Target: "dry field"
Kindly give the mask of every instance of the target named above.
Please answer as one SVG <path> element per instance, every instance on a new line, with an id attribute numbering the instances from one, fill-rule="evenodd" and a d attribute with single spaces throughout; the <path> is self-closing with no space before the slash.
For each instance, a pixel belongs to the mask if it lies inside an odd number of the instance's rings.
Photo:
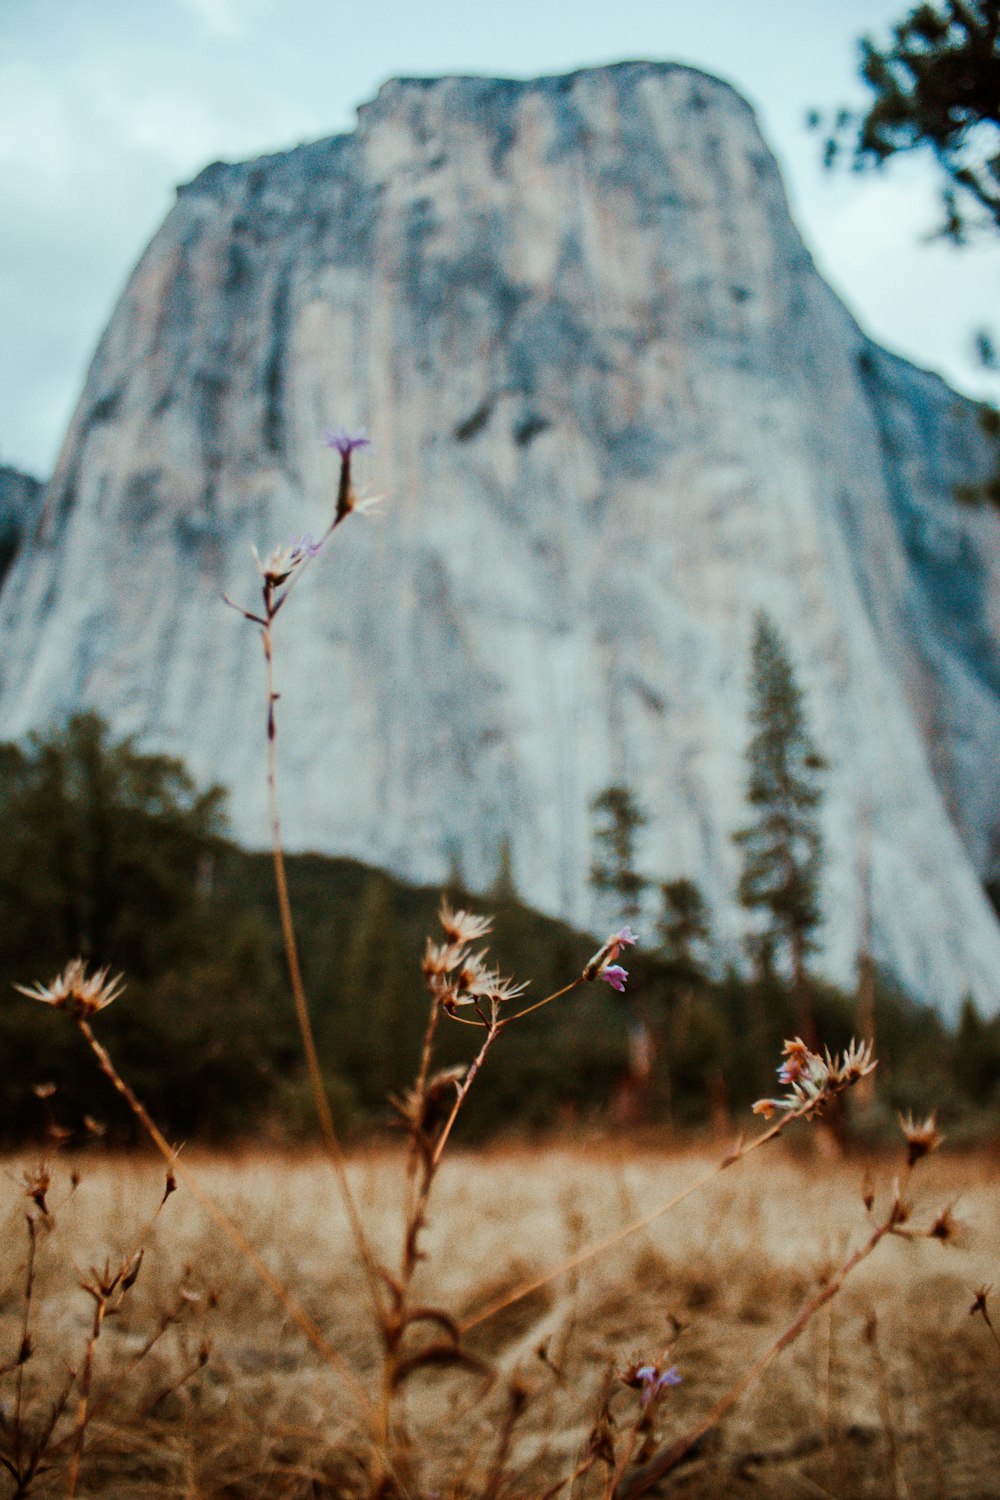
<path id="1" fill-rule="evenodd" d="M 331 1172 L 322 1161 L 263 1154 L 190 1158 L 189 1163 L 337 1352 L 324 1356 L 182 1184 L 155 1216 L 165 1177 L 155 1162 L 96 1157 L 73 1159 L 57 1159 L 45 1197 L 49 1221 L 24 1192 L 33 1159 L 5 1160 L 0 1181 L 0 1449 L 10 1453 L 18 1425 L 21 1464 L 74 1370 L 77 1377 L 49 1444 L 50 1469 L 26 1491 L 0 1472 L 0 1498 L 20 1493 L 201 1500 L 364 1495 L 363 1466 L 381 1374 L 365 1288 Z M 644 1230 L 465 1333 L 463 1346 L 493 1371 L 425 1367 L 405 1383 L 411 1459 L 399 1491 L 419 1500 L 490 1496 L 536 1500 L 580 1463 L 609 1389 L 613 1436 L 621 1444 L 639 1408 L 639 1394 L 608 1374 L 665 1357 L 683 1377 L 656 1405 L 655 1440 L 684 1433 L 769 1346 L 868 1232 L 862 1182 L 870 1171 L 883 1199 L 900 1161 L 839 1162 L 774 1146 L 716 1178 Z M 976 1287 L 1000 1279 L 1000 1185 L 995 1157 L 950 1155 L 946 1149 L 919 1166 L 911 1195 L 915 1225 L 952 1200 L 967 1227 L 957 1244 L 886 1239 L 655 1493 L 743 1497 L 994 1497 L 1000 1494 L 1000 1348 L 982 1317 L 968 1315 Z M 416 1296 L 468 1322 L 498 1297 L 660 1203 L 704 1172 L 710 1154 L 620 1153 L 601 1146 L 455 1154 L 440 1173 Z M 351 1176 L 378 1255 L 397 1261 L 403 1169 L 398 1153 L 354 1159 Z M 104 1323 L 85 1372 L 96 1299 L 80 1286 L 142 1245 L 146 1250 L 137 1280 Z M 36 1217 L 35 1274 L 28 1328 L 31 1357 L 12 1369 L 25 1334 L 26 1208 Z M 580 1500 L 604 1493 L 609 1470 L 601 1460 L 561 1494 Z M 77 1476 L 71 1472 L 82 1385 L 89 1379 L 88 1422 Z"/>

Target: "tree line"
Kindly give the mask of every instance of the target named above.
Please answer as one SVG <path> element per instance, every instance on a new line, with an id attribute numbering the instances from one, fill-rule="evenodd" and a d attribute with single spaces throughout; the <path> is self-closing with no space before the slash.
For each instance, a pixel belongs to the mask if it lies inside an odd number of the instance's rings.
<path id="1" fill-rule="evenodd" d="M 50 978 L 76 955 L 126 974 L 127 992 L 100 1017 L 101 1034 L 135 1089 L 176 1139 L 309 1137 L 313 1119 L 285 973 L 269 856 L 240 850 L 227 836 L 222 792 L 198 789 L 179 762 L 112 736 L 98 717 L 80 714 L 60 730 L 0 748 L 0 803 L 6 835 L 0 855 L 0 1142 L 47 1135 L 71 1142 L 130 1139 L 133 1124 L 61 1018 L 15 993 L 12 986 Z M 557 1128 L 730 1127 L 732 1116 L 768 1090 L 783 1037 L 808 1030 L 839 1049 L 857 1028 L 858 1000 L 810 972 L 822 914 L 818 820 L 822 769 L 786 648 L 770 620 L 759 618 L 754 639 L 747 771 L 748 823 L 735 833 L 743 858 L 739 894 L 748 915 L 748 966 L 718 966 L 705 897 L 689 877 L 662 883 L 651 941 L 630 960 L 631 980 L 624 996 L 595 984 L 540 1012 L 533 1027 L 513 1031 L 497 1067 L 485 1071 L 465 1128 L 479 1134 Z M 419 963 L 441 894 L 347 860 L 300 854 L 289 859 L 289 878 L 323 1071 L 342 1130 L 391 1127 L 387 1097 L 403 1089 L 413 1073 L 426 1013 Z M 939 1104 L 970 1129 L 1000 1117 L 1000 1022 L 985 1023 L 968 1004 L 956 1034 L 880 981 L 869 999 L 879 1047 L 881 1104 L 867 1124 L 874 1129 L 898 1106 Z M 451 900 L 496 911 L 494 952 L 503 971 L 531 979 L 538 994 L 557 987 L 587 962 L 595 939 L 532 911 L 517 897 L 509 852 L 500 851 L 495 891 L 475 902 L 453 877 Z M 612 899 L 615 919 L 637 919 L 651 892 L 638 856 L 645 815 L 628 787 L 608 787 L 595 801 L 593 885 Z M 445 1030 L 453 1062 L 466 1055 L 466 1027 Z"/>

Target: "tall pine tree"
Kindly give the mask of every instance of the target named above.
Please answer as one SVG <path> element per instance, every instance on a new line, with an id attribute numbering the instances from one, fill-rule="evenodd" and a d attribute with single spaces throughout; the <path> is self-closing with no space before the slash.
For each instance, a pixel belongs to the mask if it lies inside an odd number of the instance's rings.
<path id="1" fill-rule="evenodd" d="M 635 922 L 638 917 L 643 894 L 651 881 L 636 868 L 636 847 L 638 835 L 648 822 L 648 817 L 631 788 L 621 783 L 606 788 L 591 801 L 591 811 L 595 819 L 594 833 L 595 855 L 590 874 L 590 881 L 596 890 L 613 895 L 617 904 L 614 915 Z"/>
<path id="2" fill-rule="evenodd" d="M 822 799 L 821 774 L 826 764 L 815 748 L 808 728 L 802 698 L 785 644 L 772 620 L 763 611 L 757 615 L 752 649 L 750 717 L 753 733 L 747 749 L 748 774 L 747 795 L 754 821 L 734 835 L 744 858 L 738 893 L 743 907 L 764 919 L 755 936 L 763 951 L 788 960 L 804 1033 L 813 1031 L 806 961 L 816 945 L 815 934 L 822 920 L 819 883 L 823 851 L 817 811 Z"/>

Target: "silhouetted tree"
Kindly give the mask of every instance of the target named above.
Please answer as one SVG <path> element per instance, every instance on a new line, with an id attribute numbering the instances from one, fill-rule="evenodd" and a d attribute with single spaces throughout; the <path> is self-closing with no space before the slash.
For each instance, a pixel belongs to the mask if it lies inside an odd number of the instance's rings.
<path id="1" fill-rule="evenodd" d="M 595 819 L 594 835 L 595 855 L 590 874 L 591 884 L 599 891 L 615 895 L 617 902 L 617 915 L 634 922 L 639 912 L 642 896 L 651 881 L 637 870 L 636 847 L 638 835 L 648 822 L 648 818 L 629 786 L 618 784 L 608 787 L 592 800 L 591 809 Z"/>
<path id="2" fill-rule="evenodd" d="M 699 886 L 687 877 L 661 884 L 662 911 L 657 926 L 660 942 L 659 953 L 672 977 L 686 985 L 702 981 L 707 973 L 710 939 L 708 910 Z"/>
<path id="3" fill-rule="evenodd" d="M 915 6 L 893 28 L 891 41 L 881 48 L 869 35 L 861 39 L 859 72 L 874 97 L 865 111 L 841 110 L 836 116 L 824 151 L 830 165 L 846 150 L 856 171 L 880 166 L 900 153 L 918 150 L 931 151 L 944 175 L 942 233 L 957 243 L 965 242 L 970 224 L 1000 232 L 1000 6 L 996 0 L 937 0 Z M 814 113 L 811 124 L 823 123 Z"/>
<path id="4" fill-rule="evenodd" d="M 785 645 L 774 623 L 763 611 L 757 616 L 752 649 L 750 721 L 754 731 L 747 750 L 748 774 L 747 796 L 755 820 L 734 836 L 744 857 L 738 897 L 747 910 L 761 914 L 766 925 L 758 938 L 769 952 L 784 952 L 789 961 L 804 1030 L 812 1030 L 808 993 L 807 958 L 815 946 L 815 933 L 821 921 L 819 878 L 823 854 L 817 813 L 822 797 L 820 774 L 826 765 L 814 746 L 806 722 L 802 698 Z"/>

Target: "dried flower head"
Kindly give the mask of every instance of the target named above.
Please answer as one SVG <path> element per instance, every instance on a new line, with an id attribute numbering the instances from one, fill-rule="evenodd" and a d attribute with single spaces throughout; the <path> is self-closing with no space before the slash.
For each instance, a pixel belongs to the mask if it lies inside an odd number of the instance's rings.
<path id="1" fill-rule="evenodd" d="M 946 1244 L 961 1244 L 967 1238 L 968 1228 L 965 1222 L 956 1218 L 953 1212 L 954 1204 L 949 1204 L 942 1209 L 932 1223 L 927 1231 L 928 1238 L 934 1238 Z"/>
<path id="2" fill-rule="evenodd" d="M 44 1215 L 48 1215 L 47 1194 L 51 1186 L 51 1175 L 47 1165 L 43 1162 L 36 1167 L 25 1171 L 22 1178 L 25 1194 Z"/>
<path id="3" fill-rule="evenodd" d="M 20 993 L 58 1009 L 66 1009 L 76 1016 L 87 1017 L 111 1004 L 123 990 L 122 975 L 109 979 L 109 969 L 104 968 L 87 977 L 85 961 L 78 958 L 71 961 L 62 973 L 47 986 L 37 983 L 32 987 L 14 986 Z"/>
<path id="4" fill-rule="evenodd" d="M 429 937 L 426 942 L 424 957 L 422 961 L 422 971 L 426 981 L 442 978 L 460 965 L 467 956 L 467 951 L 462 945 L 452 942 L 434 943 Z"/>
<path id="5" fill-rule="evenodd" d="M 487 948 L 473 954 L 467 944 L 491 931 L 493 919 L 453 909 L 443 896 L 438 916 L 447 939 L 442 944 L 427 940 L 422 966 L 425 982 L 437 1002 L 450 1015 L 463 1006 L 496 1006 L 519 996 L 527 987 L 504 977 L 489 964 Z"/>
<path id="6" fill-rule="evenodd" d="M 873 1058 L 871 1045 L 853 1041 L 840 1058 L 826 1050 L 822 1056 L 810 1050 L 800 1037 L 784 1043 L 782 1064 L 778 1068 L 779 1081 L 787 1085 L 789 1091 L 780 1098 L 758 1100 L 753 1107 L 753 1112 L 769 1120 L 778 1111 L 799 1114 L 806 1118 L 819 1113 L 830 1099 L 872 1072 L 877 1064 Z"/>
<path id="7" fill-rule="evenodd" d="M 918 1160 L 938 1149 L 944 1138 L 937 1128 L 936 1113 L 932 1112 L 921 1122 L 917 1122 L 911 1111 L 905 1116 L 899 1115 L 899 1123 L 907 1143 L 908 1155 L 908 1164 L 911 1168 Z"/>
<path id="8" fill-rule="evenodd" d="M 989 1296 L 992 1290 L 992 1284 L 984 1284 L 974 1291 L 972 1304 L 969 1308 L 969 1316 L 981 1315 L 989 1326 L 992 1327 L 987 1304 Z"/>
<path id="9" fill-rule="evenodd" d="M 480 953 L 465 956 L 460 966 L 451 976 L 450 993 L 443 1002 L 445 1010 L 453 1012 L 456 1007 L 474 1005 L 478 1002 L 499 1003 L 513 999 L 522 994 L 527 987 L 526 983 L 516 984 L 510 979 L 503 978 L 498 971 L 489 967 L 486 962 L 488 951 L 483 949 Z"/>
<path id="10" fill-rule="evenodd" d="M 299 568 L 307 561 L 317 555 L 321 549 L 321 544 L 314 541 L 309 532 L 300 538 L 293 538 L 287 543 L 274 548 L 266 561 L 262 560 L 255 546 L 251 548 L 258 572 L 268 586 L 273 588 L 281 585 Z"/>
<path id="11" fill-rule="evenodd" d="M 450 943 L 461 946 L 476 940 L 492 931 L 492 917 L 476 916 L 460 909 L 452 910 L 446 898 L 442 897 L 438 915 L 440 923 Z"/>

